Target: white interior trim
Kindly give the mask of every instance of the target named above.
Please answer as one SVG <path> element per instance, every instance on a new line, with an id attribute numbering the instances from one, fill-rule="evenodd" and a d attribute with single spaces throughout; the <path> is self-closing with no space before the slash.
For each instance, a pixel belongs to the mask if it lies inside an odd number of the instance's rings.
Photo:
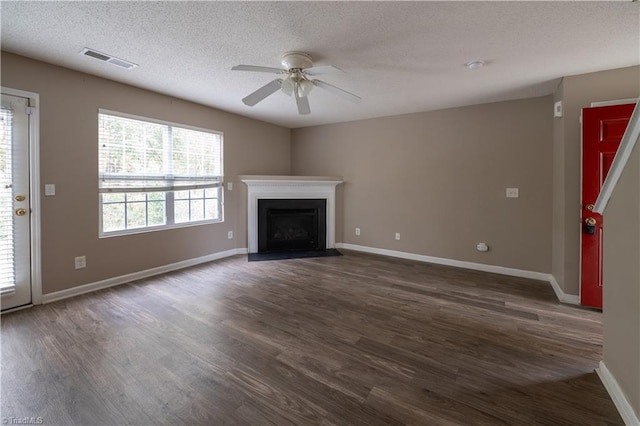
<path id="1" fill-rule="evenodd" d="M 564 303 L 579 304 L 578 296 L 565 294 L 558 285 L 555 279 L 551 274 L 503 267 L 429 256 L 397 251 L 344 243 L 336 243 L 335 247 L 344 249 L 425 262 L 506 275 L 533 279 L 550 282 L 559 300 Z M 42 295 L 41 303 L 48 303 L 131 282 L 137 280 L 177 270 L 228 257 L 248 253 L 248 248 L 237 248 L 200 257 L 186 260 L 108 279 Z"/>
<path id="2" fill-rule="evenodd" d="M 547 274 L 549 277 L 549 281 L 559 301 L 563 303 L 571 304 L 576 305 L 580 305 L 580 296 L 578 295 L 566 294 L 559 285 L 555 277 L 551 274 Z"/>
<path id="3" fill-rule="evenodd" d="M 626 130 L 622 138 L 621 142 L 610 169 L 595 203 L 593 211 L 602 215 L 603 213 L 635 145 L 640 135 L 640 108 L 637 102 Z"/>
<path id="4" fill-rule="evenodd" d="M 258 253 L 258 199 L 326 199 L 326 248 L 335 248 L 335 187 L 342 182 L 340 177 L 292 176 L 246 176 L 240 176 L 240 180 L 246 184 L 248 188 L 247 195 L 248 199 L 247 206 L 247 225 L 248 253 Z"/>
<path id="5" fill-rule="evenodd" d="M 30 186 L 30 205 L 31 209 L 30 222 L 31 239 L 30 243 L 31 249 L 31 305 L 42 304 L 41 258 L 41 221 L 40 176 L 40 140 L 39 142 L 40 130 L 39 122 L 40 118 L 39 109 L 40 102 L 38 93 L 9 88 L 1 86 L 0 90 L 2 94 L 21 97 L 29 99 L 29 104 L 31 111 L 29 123 L 30 127 L 29 132 L 29 152 L 30 157 L 29 161 Z"/>
<path id="6" fill-rule="evenodd" d="M 34 305 L 35 304 L 31 303 L 30 304 L 18 306 L 19 307 L 11 308 L 0 311 L 0 315 L 3 315 L 9 313 L 14 312 L 25 309 L 33 307 Z"/>
<path id="7" fill-rule="evenodd" d="M 238 249 L 233 249 L 204 256 L 157 267 L 95 282 L 51 293 L 46 294 L 42 296 L 42 303 L 48 303 L 72 297 L 110 287 L 161 274 L 181 269 L 216 260 L 240 254 L 247 254 L 246 248 L 240 248 Z"/>
<path id="8" fill-rule="evenodd" d="M 391 250 L 344 243 L 337 243 L 335 248 L 343 248 L 345 249 L 400 258 L 461 268 L 518 277 L 527 278 L 549 282 L 560 302 L 571 304 L 579 304 L 579 300 L 578 296 L 565 294 L 559 286 L 552 274 L 504 267 L 457 260 Z"/>
<path id="9" fill-rule="evenodd" d="M 596 372 L 608 392 L 623 420 L 627 426 L 640 426 L 640 421 L 636 415 L 632 407 L 625 396 L 617 381 L 605 365 L 604 361 L 600 361 L 599 366 L 596 370 Z"/>
<path id="10" fill-rule="evenodd" d="M 605 101 L 591 102 L 589 107 L 599 107 L 606 106 L 621 105 L 635 103 L 638 101 L 638 98 L 626 98 L 628 99 L 624 99 Z"/>

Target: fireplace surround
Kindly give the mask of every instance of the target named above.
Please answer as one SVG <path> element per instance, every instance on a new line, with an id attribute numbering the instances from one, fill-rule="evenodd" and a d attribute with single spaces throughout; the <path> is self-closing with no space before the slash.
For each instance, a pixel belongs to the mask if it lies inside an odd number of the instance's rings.
<path id="1" fill-rule="evenodd" d="M 320 243 L 319 248 L 335 248 L 335 187 L 342 182 L 341 177 L 331 176 L 285 176 L 243 175 L 239 179 L 247 185 L 247 223 L 248 253 L 257 253 L 265 250 L 260 250 L 259 243 L 258 219 L 259 215 L 259 200 L 300 200 L 306 203 L 301 210 L 314 209 L 318 207 L 309 207 L 308 200 L 324 201 L 325 207 L 324 221 L 320 215 L 317 220 L 324 222 L 325 234 Z M 295 229 L 291 232 L 296 233 Z M 285 213 L 281 211 L 276 213 Z"/>

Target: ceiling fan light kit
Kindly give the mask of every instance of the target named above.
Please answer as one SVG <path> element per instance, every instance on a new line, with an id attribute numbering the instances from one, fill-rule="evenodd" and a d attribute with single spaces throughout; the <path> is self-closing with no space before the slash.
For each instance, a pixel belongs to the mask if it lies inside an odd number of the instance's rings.
<path id="1" fill-rule="evenodd" d="M 294 80 L 291 76 L 283 80 L 282 84 L 281 89 L 287 96 L 291 96 L 293 94 L 295 87 L 296 82 Z"/>
<path id="2" fill-rule="evenodd" d="M 284 80 L 282 84 L 281 90 L 289 96 L 293 95 L 297 91 L 299 97 L 307 97 L 315 85 L 312 82 L 299 74 L 292 74 Z"/>
<path id="3" fill-rule="evenodd" d="M 245 97 L 241 100 L 248 106 L 253 106 L 280 89 L 289 96 L 295 96 L 299 114 L 304 115 L 311 113 L 307 97 L 314 87 L 318 87 L 342 98 L 357 103 L 361 102 L 361 98 L 340 88 L 319 80 L 311 80 L 309 76 L 345 72 L 335 66 L 327 66 L 313 67 L 312 56 L 303 52 L 286 52 L 281 59 L 281 64 L 286 68 L 282 69 L 269 67 L 246 65 L 238 65 L 231 69 L 235 71 L 248 71 L 287 75 L 284 79 L 279 78 L 274 80 Z"/>
<path id="4" fill-rule="evenodd" d="M 299 94 L 301 97 L 305 97 L 309 95 L 312 90 L 315 86 L 314 85 L 311 81 L 307 79 L 304 79 L 300 81 L 299 80 L 298 85 Z"/>

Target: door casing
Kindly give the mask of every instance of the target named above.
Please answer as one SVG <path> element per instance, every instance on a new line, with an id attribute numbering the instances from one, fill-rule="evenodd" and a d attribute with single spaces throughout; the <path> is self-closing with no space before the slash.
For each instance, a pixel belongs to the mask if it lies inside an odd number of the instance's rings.
<path id="1" fill-rule="evenodd" d="M 31 239 L 30 243 L 31 259 L 31 281 L 32 299 L 31 304 L 3 311 L 3 313 L 21 309 L 42 303 L 41 257 L 41 205 L 40 176 L 39 133 L 39 95 L 36 93 L 4 87 L 0 87 L 1 94 L 27 98 L 31 109 L 29 124 L 29 168 L 30 178 L 31 206 L 32 211 L 30 217 Z"/>

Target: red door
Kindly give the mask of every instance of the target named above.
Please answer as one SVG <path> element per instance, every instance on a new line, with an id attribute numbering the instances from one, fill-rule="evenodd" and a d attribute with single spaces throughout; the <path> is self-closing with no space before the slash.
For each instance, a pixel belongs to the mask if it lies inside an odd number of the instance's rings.
<path id="1" fill-rule="evenodd" d="M 602 216 L 593 212 L 593 207 L 613 160 L 634 108 L 635 104 L 583 108 L 582 122 L 583 138 L 582 179 L 582 196 L 581 279 L 581 286 L 580 297 L 582 305 L 598 308 L 602 308 L 602 247 L 603 239 Z"/>

